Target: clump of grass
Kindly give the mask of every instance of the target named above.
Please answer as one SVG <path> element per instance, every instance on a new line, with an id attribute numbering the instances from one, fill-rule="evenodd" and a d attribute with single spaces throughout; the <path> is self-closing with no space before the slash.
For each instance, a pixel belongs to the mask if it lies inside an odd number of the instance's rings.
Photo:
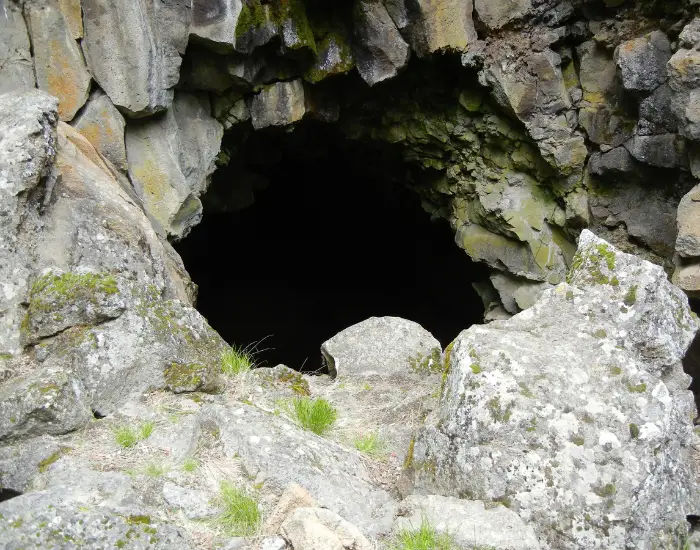
<path id="1" fill-rule="evenodd" d="M 188 458 L 183 461 L 182 467 L 183 471 L 188 472 L 194 472 L 199 466 L 199 461 L 193 458 Z"/>
<path id="2" fill-rule="evenodd" d="M 241 348 L 234 345 L 223 352 L 221 358 L 221 370 L 223 374 L 230 376 L 236 376 L 250 371 L 255 366 L 253 352 L 247 348 Z"/>
<path id="3" fill-rule="evenodd" d="M 114 429 L 114 435 L 116 443 L 122 447 L 129 448 L 134 446 L 141 441 L 147 439 L 152 434 L 154 427 L 154 422 L 150 421 L 147 421 L 142 423 L 136 428 L 126 425 L 119 426 Z"/>
<path id="4" fill-rule="evenodd" d="M 311 399 L 307 397 L 300 397 L 292 399 L 291 406 L 291 413 L 296 420 L 303 428 L 311 431 L 319 435 L 322 435 L 328 432 L 337 419 L 337 410 L 332 404 L 323 398 Z"/>
<path id="5" fill-rule="evenodd" d="M 425 517 L 418 529 L 407 529 L 399 531 L 395 536 L 391 546 L 391 550 L 458 550 L 451 536 L 446 533 L 438 533 Z"/>
<path id="6" fill-rule="evenodd" d="M 377 458 L 382 457 L 385 453 L 385 443 L 377 433 L 374 432 L 356 437 L 353 441 L 355 448 L 361 452 L 371 457 Z"/>
<path id="7" fill-rule="evenodd" d="M 217 517 L 215 521 L 221 527 L 231 536 L 250 536 L 256 534 L 259 529 L 261 521 L 261 514 L 256 499 L 249 495 L 244 491 L 236 487 L 228 481 L 221 482 L 218 498 L 218 501 L 222 509 L 221 515 Z"/>
<path id="8" fill-rule="evenodd" d="M 168 472 L 169 468 L 161 463 L 155 462 L 151 462 L 146 465 L 144 469 L 144 473 L 150 477 L 154 477 L 155 478 L 160 477 L 164 475 Z"/>

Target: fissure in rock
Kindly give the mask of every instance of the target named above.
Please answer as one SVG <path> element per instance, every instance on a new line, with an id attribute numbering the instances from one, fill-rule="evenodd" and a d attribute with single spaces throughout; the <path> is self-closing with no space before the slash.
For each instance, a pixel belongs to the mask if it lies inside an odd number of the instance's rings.
<path id="1" fill-rule="evenodd" d="M 272 366 L 281 362 L 297 369 L 314 370 L 321 368 L 320 344 L 344 328 L 371 316 L 398 316 L 415 320 L 430 330 L 445 346 L 465 327 L 482 319 L 484 306 L 470 284 L 486 276 L 485 268 L 474 263 L 455 245 L 453 231 L 444 220 L 433 220 L 421 207 L 418 196 L 409 189 L 410 174 L 396 151 L 342 138 L 331 126 L 311 122 L 302 124 L 291 133 L 270 130 L 253 133 L 246 141 L 236 140 L 239 145 L 229 166 L 219 170 L 205 199 L 204 219 L 188 237 L 175 245 L 198 288 L 198 308 L 218 332 L 230 343 L 259 349 L 258 362 Z"/>

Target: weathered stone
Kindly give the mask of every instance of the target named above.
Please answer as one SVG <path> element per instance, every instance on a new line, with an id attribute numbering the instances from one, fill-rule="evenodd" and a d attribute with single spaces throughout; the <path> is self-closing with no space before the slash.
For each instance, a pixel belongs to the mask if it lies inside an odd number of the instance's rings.
<path id="1" fill-rule="evenodd" d="M 473 4 L 472 0 L 419 0 L 410 3 L 410 7 L 407 11 L 408 15 L 408 22 L 406 30 L 412 48 L 420 57 L 440 51 L 464 52 L 476 42 L 477 37 L 472 18 Z"/>
<path id="2" fill-rule="evenodd" d="M 662 134 L 660 135 L 636 135 L 623 145 L 636 160 L 642 163 L 657 167 L 666 168 L 673 168 L 685 165 L 685 142 L 675 134 Z"/>
<path id="3" fill-rule="evenodd" d="M 668 62 L 669 85 L 673 91 L 672 107 L 678 119 L 680 134 L 691 140 L 700 141 L 700 50 L 694 49 L 679 49 Z"/>
<path id="4" fill-rule="evenodd" d="M 474 7 L 481 21 L 491 29 L 499 29 L 514 20 L 523 17 L 531 9 L 532 5 L 531 0 L 501 0 L 497 1 L 487 0 L 475 0 Z"/>
<path id="5" fill-rule="evenodd" d="M 332 511 L 320 508 L 297 508 L 281 526 L 281 534 L 291 543 L 292 547 L 307 550 L 372 550 L 374 547 L 355 526 L 348 522 Z"/>
<path id="6" fill-rule="evenodd" d="M 505 503 L 535 530 L 542 548 L 606 548 L 632 545 L 646 549 L 684 530 L 686 514 L 697 514 L 697 478 L 690 452 L 694 439 L 692 424 L 694 405 L 680 362 L 698 327 L 683 293 L 669 283 L 662 268 L 621 252 L 584 230 L 568 283 L 546 291 L 537 304 L 509 320 L 470 328 L 459 336 L 451 351 L 449 373 L 438 422 L 422 431 L 415 442 L 413 468 L 417 489 Z"/>
<path id="7" fill-rule="evenodd" d="M 278 533 L 284 521 L 298 508 L 315 508 L 316 504 L 313 498 L 304 488 L 295 483 L 288 486 L 282 494 L 274 509 L 265 520 L 263 532 L 270 533 Z"/>
<path id="8" fill-rule="evenodd" d="M 304 88 L 301 79 L 288 82 L 278 82 L 265 87 L 253 97 L 250 103 L 250 112 L 253 128 L 259 129 L 271 126 L 285 126 L 301 120 L 305 114 L 304 95 Z"/>
<path id="9" fill-rule="evenodd" d="M 201 91 L 210 91 L 220 94 L 233 87 L 240 79 L 229 72 L 233 65 L 238 66 L 237 60 L 229 55 L 223 55 L 212 52 L 206 48 L 192 43 L 187 50 L 187 54 L 184 58 L 180 73 L 179 89 Z"/>
<path id="10" fill-rule="evenodd" d="M 58 0 L 58 4 L 67 26 L 73 38 L 77 40 L 83 38 L 83 29 L 81 5 L 80 0 Z"/>
<path id="11" fill-rule="evenodd" d="M 363 79 L 371 86 L 377 83 L 395 76 L 408 62 L 410 51 L 409 47 L 400 34 L 384 5 L 380 2 L 368 0 L 360 0 L 354 5 L 353 17 L 355 37 L 354 52 L 358 71 Z"/>
<path id="12" fill-rule="evenodd" d="M 677 219 L 678 229 L 678 236 L 676 242 L 676 250 L 681 256 L 688 257 L 696 257 L 700 256 L 700 185 L 697 185 L 683 197 L 678 207 Z"/>
<path id="13" fill-rule="evenodd" d="M 590 158 L 588 168 L 590 173 L 596 176 L 603 177 L 619 177 L 620 175 L 634 172 L 636 167 L 635 161 L 625 147 L 617 147 L 605 153 L 594 153 Z"/>
<path id="14" fill-rule="evenodd" d="M 686 260 L 681 257 L 675 259 L 676 268 L 673 274 L 672 280 L 674 284 L 688 293 L 689 297 L 700 298 L 700 261 L 693 259 Z"/>
<path id="15" fill-rule="evenodd" d="M 241 404 L 235 407 L 215 405 L 204 407 L 203 414 L 218 426 L 225 456 L 238 457 L 247 476 L 260 482 L 264 481 L 267 488 L 276 487 L 279 495 L 291 483 L 297 483 L 306 489 L 320 506 L 327 508 L 356 525 L 369 537 L 389 530 L 395 507 L 395 503 L 387 492 L 374 486 L 370 481 L 370 474 L 362 459 L 354 452 L 348 450 L 333 442 L 297 427 L 281 417 L 266 413 L 252 406 Z"/>
<path id="16" fill-rule="evenodd" d="M 0 94 L 13 90 L 20 91 L 35 88 L 35 78 L 32 59 L 30 51 L 30 43 L 25 21 L 23 17 L 21 4 L 15 0 L 4 0 L 0 7 L 0 33 L 3 37 L 0 47 Z"/>
<path id="17" fill-rule="evenodd" d="M 415 322 L 395 317 L 373 317 L 346 329 L 324 343 L 320 349 L 332 377 L 350 377 L 378 375 L 384 377 L 389 377 L 402 374 L 413 366 L 420 369 L 424 362 L 426 371 L 435 366 L 439 369 L 441 349 L 440 343 L 427 331 Z"/>
<path id="18" fill-rule="evenodd" d="M 101 154 L 123 173 L 128 169 L 124 137 L 125 131 L 125 122 L 123 117 L 110 101 L 107 95 L 98 89 L 92 93 L 87 104 L 72 124 L 95 148 Z"/>
<path id="19" fill-rule="evenodd" d="M 470 501 L 434 495 L 411 495 L 400 503 L 398 515 L 394 523 L 393 532 L 419 529 L 423 521 L 427 521 L 437 532 L 448 534 L 455 544 L 462 548 L 496 548 L 504 550 L 539 550 L 540 546 L 532 527 L 524 523 L 517 514 L 503 505 L 487 506 L 481 501 Z"/>
<path id="20" fill-rule="evenodd" d="M 82 7 L 84 16 L 85 36 L 83 44 L 88 65 L 95 79 L 114 104 L 127 115 L 133 117 L 145 116 L 169 108 L 173 100 L 173 88 L 178 81 L 181 57 L 185 50 L 191 13 L 189 0 L 169 0 L 154 3 L 146 0 L 136 0 L 125 4 L 116 0 L 83 0 Z"/>
<path id="21" fill-rule="evenodd" d="M 534 304 L 545 289 L 551 286 L 546 283 L 541 283 L 530 281 L 509 275 L 505 273 L 497 273 L 490 276 L 492 283 L 500 295 L 500 300 L 504 307 L 509 313 L 514 314 L 528 308 Z"/>
<path id="22" fill-rule="evenodd" d="M 0 440 L 9 440 L 30 437 L 45 434 L 63 434 L 85 426 L 92 416 L 89 404 L 89 396 L 81 382 L 62 369 L 41 369 L 14 379 L 0 387 Z"/>
<path id="23" fill-rule="evenodd" d="M 242 5 L 235 28 L 236 38 L 235 42 L 236 50 L 245 53 L 252 53 L 256 48 L 268 44 L 273 38 L 278 37 L 285 48 L 296 50 L 304 48 L 315 52 L 316 46 L 314 36 L 306 15 L 305 3 L 300 0 L 291 0 L 283 2 L 264 2 L 260 0 L 246 0 Z"/>
<path id="24" fill-rule="evenodd" d="M 42 91 L 0 94 L 0 197 L 0 312 L 0 353 L 16 353 L 21 349 L 19 328 L 25 314 L 21 305 L 28 291 L 32 246 L 21 237 L 20 227 L 25 217 L 30 195 L 34 194 L 51 171 L 57 148 L 55 128 L 57 120 L 57 100 Z"/>
<path id="25" fill-rule="evenodd" d="M 639 110 L 640 119 L 637 128 L 638 135 L 648 135 L 674 133 L 678 131 L 678 124 L 672 109 L 672 92 L 670 88 L 667 84 L 663 84 L 640 103 Z"/>
<path id="26" fill-rule="evenodd" d="M 210 504 L 211 496 L 203 491 L 190 489 L 181 487 L 171 482 L 166 482 L 163 486 L 162 494 L 165 501 L 170 506 L 180 509 L 188 519 L 195 520 L 201 520 L 210 519 L 219 513 L 216 508 Z"/>
<path id="27" fill-rule="evenodd" d="M 226 51 L 234 49 L 236 39 L 236 29 L 239 15 L 242 8 L 242 0 L 192 0 L 192 24 L 190 30 L 190 35 L 204 42 L 209 46 Z"/>
<path id="28" fill-rule="evenodd" d="M 126 131 L 126 144 L 131 180 L 148 213 L 156 220 L 169 235 L 182 238 L 201 220 L 202 208 L 199 197 L 208 187 L 209 179 L 215 168 L 215 160 L 220 148 L 223 131 L 222 125 L 211 116 L 207 96 L 179 92 L 176 96 L 173 107 L 161 118 L 130 123 Z"/>
<path id="29" fill-rule="evenodd" d="M 671 48 L 669 40 L 663 32 L 655 31 L 642 37 L 623 42 L 616 51 L 616 61 L 621 70 L 623 87 L 627 90 L 635 92 L 648 92 L 652 91 L 665 82 L 667 78 L 666 65 L 671 57 Z"/>
<path id="30" fill-rule="evenodd" d="M 58 113 L 61 120 L 68 121 L 72 120 L 76 113 L 86 102 L 90 89 L 91 77 L 87 70 L 81 51 L 74 39 L 55 0 L 39 0 L 27 4 L 26 8 L 33 45 L 35 68 L 38 87 L 57 97 L 59 101 Z"/>
<path id="31" fill-rule="evenodd" d="M 679 43 L 682 48 L 694 49 L 700 46 L 700 17 L 697 17 L 687 24 L 679 35 Z"/>

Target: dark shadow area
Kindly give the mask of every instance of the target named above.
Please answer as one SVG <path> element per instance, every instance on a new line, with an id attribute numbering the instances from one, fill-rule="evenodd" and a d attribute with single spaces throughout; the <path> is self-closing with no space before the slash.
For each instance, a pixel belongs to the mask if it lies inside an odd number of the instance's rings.
<path id="1" fill-rule="evenodd" d="M 266 338 L 258 347 L 267 348 L 257 359 L 270 367 L 281 362 L 296 369 L 313 370 L 320 368 L 320 344 L 341 330 L 371 316 L 400 316 L 419 322 L 446 345 L 463 329 L 482 320 L 483 306 L 470 284 L 486 276 L 486 269 L 474 263 L 455 244 L 452 230 L 444 220 L 431 221 L 416 197 L 405 185 L 406 169 L 395 150 L 375 148 L 342 138 L 331 125 L 311 122 L 299 126 L 293 133 L 270 131 L 255 132 L 237 145 L 236 158 L 243 162 L 218 170 L 205 202 L 204 221 L 176 246 L 193 280 L 199 285 L 198 309 L 228 342 L 246 346 Z M 238 210 L 225 199 L 232 196 L 240 204 L 253 204 Z M 254 203 L 239 187 L 249 190 L 254 180 Z"/>
<path id="2" fill-rule="evenodd" d="M 0 488 L 0 502 L 3 502 L 11 499 L 21 495 L 23 493 L 7 488 Z"/>

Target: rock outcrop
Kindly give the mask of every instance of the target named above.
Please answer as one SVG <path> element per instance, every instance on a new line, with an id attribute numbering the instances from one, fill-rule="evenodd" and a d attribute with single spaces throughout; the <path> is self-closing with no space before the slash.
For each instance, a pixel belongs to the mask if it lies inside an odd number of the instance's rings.
<path id="1" fill-rule="evenodd" d="M 668 282 L 661 268 L 619 251 L 584 230 L 568 281 L 546 292 L 533 307 L 510 320 L 467 329 L 448 348 L 449 371 L 437 423 L 422 430 L 413 447 L 412 467 L 417 490 L 503 503 L 534 527 L 542 548 L 601 548 L 633 546 L 645 548 L 666 544 L 685 529 L 685 515 L 697 514 L 696 477 L 692 458 L 694 405 L 680 361 L 698 329 L 696 317 L 691 316 L 686 297 Z"/>

